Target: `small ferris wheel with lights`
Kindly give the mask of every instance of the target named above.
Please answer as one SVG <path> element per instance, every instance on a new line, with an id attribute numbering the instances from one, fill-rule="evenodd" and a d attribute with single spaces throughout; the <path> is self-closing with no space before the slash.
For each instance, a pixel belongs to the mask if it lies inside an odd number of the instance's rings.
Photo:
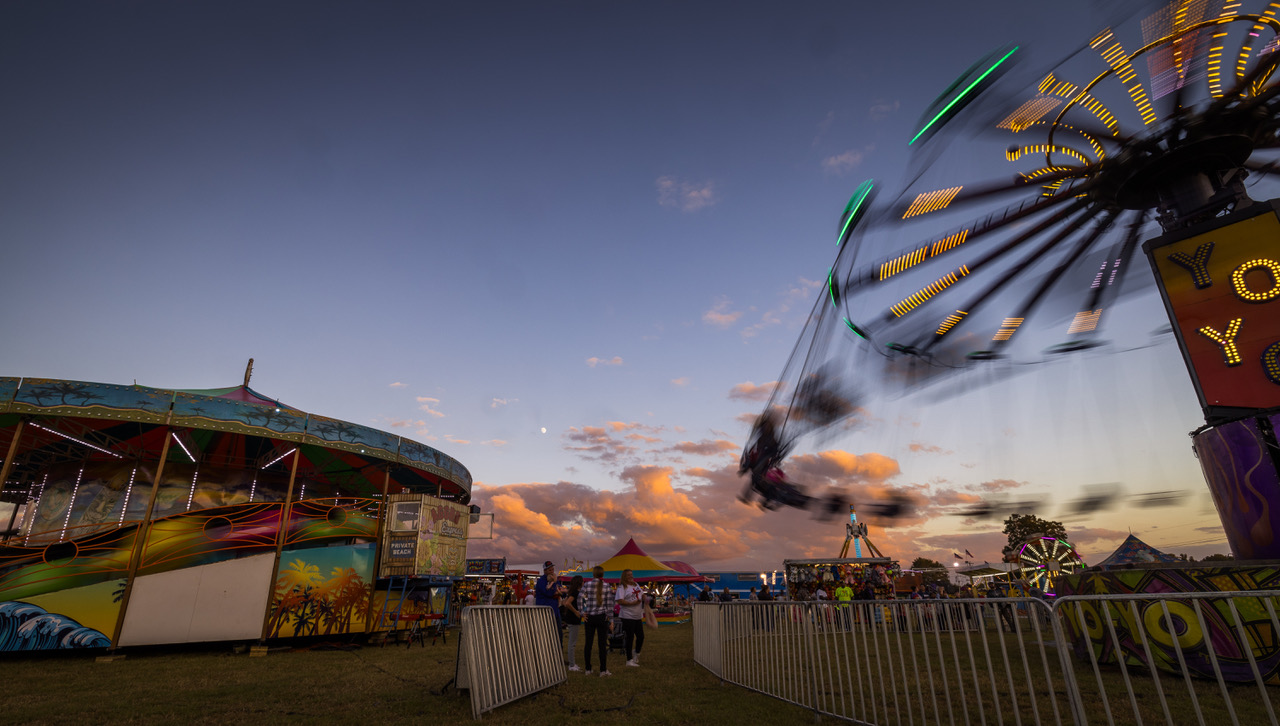
<path id="1" fill-rule="evenodd" d="M 1035 534 L 1028 538 L 1020 548 L 1017 557 L 1018 575 L 1026 582 L 1028 587 L 1037 587 L 1043 591 L 1051 591 L 1055 579 L 1061 575 L 1072 574 L 1081 570 L 1084 566 L 1079 554 L 1072 545 L 1065 540 L 1042 534 Z"/>

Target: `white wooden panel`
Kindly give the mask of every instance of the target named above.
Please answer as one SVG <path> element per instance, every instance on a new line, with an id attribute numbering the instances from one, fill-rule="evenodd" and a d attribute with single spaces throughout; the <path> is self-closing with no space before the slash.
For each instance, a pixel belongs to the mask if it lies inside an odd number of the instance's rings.
<path id="1" fill-rule="evenodd" d="M 120 646 L 228 640 L 246 640 L 259 638 L 270 592 L 270 580 L 274 554 L 264 554 L 245 558 L 139 577 L 135 582 L 121 635 Z"/>

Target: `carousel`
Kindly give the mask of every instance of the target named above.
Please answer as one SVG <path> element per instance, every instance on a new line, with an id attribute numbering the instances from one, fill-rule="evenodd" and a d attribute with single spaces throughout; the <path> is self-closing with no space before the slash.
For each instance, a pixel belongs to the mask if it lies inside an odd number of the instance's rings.
<path id="1" fill-rule="evenodd" d="M 252 360 L 243 385 L 211 390 L 180 390 L 51 379 L 0 378 L 0 451 L 4 452 L 0 506 L 0 651 L 106 647 L 366 633 L 396 623 L 408 593 L 445 587 L 464 576 L 468 527 L 480 518 L 470 502 L 471 476 L 462 464 L 432 447 L 375 429 L 298 410 L 248 387 Z"/>

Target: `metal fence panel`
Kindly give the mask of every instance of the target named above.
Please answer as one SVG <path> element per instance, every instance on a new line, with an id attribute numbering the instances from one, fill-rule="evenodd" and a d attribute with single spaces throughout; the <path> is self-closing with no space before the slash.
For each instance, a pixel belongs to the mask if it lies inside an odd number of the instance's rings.
<path id="1" fill-rule="evenodd" d="M 865 724 L 1125 724 L 1280 724 L 1273 701 L 1280 692 L 1280 620 L 1277 616 L 1277 591 L 1137 594 L 1061 597 L 1052 605 L 1030 598 L 829 602 L 759 602 L 699 603 L 695 608 L 695 654 L 699 663 L 724 680 L 835 717 Z"/>
<path id="2" fill-rule="evenodd" d="M 553 609 L 543 606 L 472 606 L 462 610 L 457 685 L 469 690 L 474 718 L 505 704 L 563 682 L 567 679 L 558 626 Z"/>

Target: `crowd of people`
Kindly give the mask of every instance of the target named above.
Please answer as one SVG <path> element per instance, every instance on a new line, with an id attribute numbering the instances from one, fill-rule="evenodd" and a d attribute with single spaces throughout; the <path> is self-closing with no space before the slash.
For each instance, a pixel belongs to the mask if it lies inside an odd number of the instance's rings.
<path id="1" fill-rule="evenodd" d="M 644 626 L 656 627 L 656 596 L 635 581 L 633 570 L 622 570 L 620 582 L 615 585 L 605 582 L 603 568 L 596 565 L 589 580 L 576 574 L 567 585 L 560 583 L 552 561 L 544 563 L 544 573 L 538 579 L 532 592 L 533 604 L 551 608 L 555 614 L 566 664 L 569 671 L 604 677 L 613 675 L 608 668 L 608 654 L 611 640 L 620 639 L 628 667 L 638 667 L 645 639 Z M 577 650 L 580 631 L 585 631 L 583 654 L 585 671 L 577 663 Z M 593 650 L 597 653 L 598 667 L 593 661 Z"/>

